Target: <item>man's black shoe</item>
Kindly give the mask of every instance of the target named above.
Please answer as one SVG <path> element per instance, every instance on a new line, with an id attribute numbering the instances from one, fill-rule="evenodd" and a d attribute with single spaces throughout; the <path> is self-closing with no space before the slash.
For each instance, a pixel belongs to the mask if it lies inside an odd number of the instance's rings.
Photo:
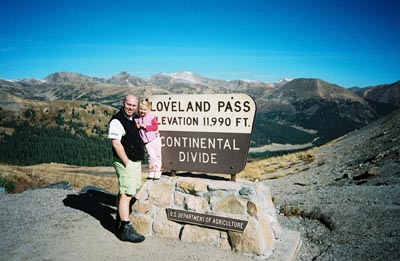
<path id="1" fill-rule="evenodd" d="M 121 225 L 120 230 L 120 240 L 122 241 L 126 241 L 135 243 L 139 243 L 145 240 L 145 238 L 144 236 L 137 233 L 130 223 L 126 224 Z"/>

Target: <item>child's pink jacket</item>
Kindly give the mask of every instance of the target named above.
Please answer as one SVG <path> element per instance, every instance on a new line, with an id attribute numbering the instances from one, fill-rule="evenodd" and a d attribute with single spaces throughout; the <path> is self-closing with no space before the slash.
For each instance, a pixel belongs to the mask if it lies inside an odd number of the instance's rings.
<path id="1" fill-rule="evenodd" d="M 140 135 L 144 143 L 147 143 L 153 140 L 158 137 L 159 137 L 158 128 L 158 124 L 157 117 L 148 112 L 144 117 L 139 116 L 141 117 L 135 119 L 136 123 L 142 125 L 146 126 L 146 129 L 140 129 Z"/>

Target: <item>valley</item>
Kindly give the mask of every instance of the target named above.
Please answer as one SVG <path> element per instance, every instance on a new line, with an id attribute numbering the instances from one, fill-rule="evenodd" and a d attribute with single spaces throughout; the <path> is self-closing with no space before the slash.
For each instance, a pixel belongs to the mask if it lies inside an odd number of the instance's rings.
<path id="1" fill-rule="evenodd" d="M 334 84 L 318 79 L 293 79 L 272 83 L 239 80 L 230 82 L 203 77 L 194 73 L 182 72 L 171 74 L 161 73 L 148 78 L 139 78 L 123 72 L 108 79 L 98 78 L 75 73 L 59 72 L 47 76 L 44 80 L 28 79 L 13 81 L 0 79 L 0 142 L 4 148 L 1 155 L 5 155 L 11 145 L 17 151 L 32 150 L 26 154 L 36 155 L 35 146 L 30 140 L 26 141 L 29 146 L 23 146 L 19 143 L 10 143 L 22 134 L 20 126 L 25 126 L 27 133 L 38 133 L 37 128 L 60 132 L 59 135 L 78 140 L 92 139 L 91 143 L 107 146 L 106 132 L 109 119 L 119 108 L 123 97 L 129 93 L 142 97 L 150 98 L 154 95 L 195 94 L 213 94 L 244 93 L 253 98 L 256 103 L 257 109 L 250 145 L 250 158 L 267 157 L 319 146 L 366 125 L 398 108 L 398 97 L 399 82 L 377 87 L 379 91 L 388 91 L 394 98 L 384 100 L 380 98 L 385 94 L 369 96 L 378 100 L 369 100 L 365 94 L 360 95 Z M 189 118 L 166 117 L 159 120 L 166 124 L 184 123 L 190 125 L 196 124 L 195 119 Z M 7 160 L 8 164 L 33 164 L 49 162 L 67 163 L 54 158 L 30 161 L 28 156 L 26 162 Z M 222 103 L 219 110 L 232 112 L 246 108 L 246 104 L 236 104 Z M 219 119 L 205 118 L 201 121 L 209 127 L 219 123 Z M 207 110 L 207 101 L 202 104 L 190 104 L 192 110 Z M 105 149 L 101 149 L 104 153 L 97 157 L 103 158 L 106 166 L 110 161 L 110 153 Z M 98 161 L 88 162 L 69 161 L 68 164 L 82 164 L 93 166 L 102 163 Z M 157 104 L 154 106 L 170 106 L 178 111 L 184 109 L 178 104 Z M 48 142 L 52 144 L 63 143 L 61 139 L 54 139 L 52 135 L 47 135 Z M 235 124 L 244 124 L 243 122 L 229 123 L 225 128 L 234 128 Z M 81 146 L 83 155 L 87 153 L 86 146 Z M 368 87 L 368 93 L 372 93 L 373 87 Z M 361 93 L 359 88 L 356 93 Z"/>

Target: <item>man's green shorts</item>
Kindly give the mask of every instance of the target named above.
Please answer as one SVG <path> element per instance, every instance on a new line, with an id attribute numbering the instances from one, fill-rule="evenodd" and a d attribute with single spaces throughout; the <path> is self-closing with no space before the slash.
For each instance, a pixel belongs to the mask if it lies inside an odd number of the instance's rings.
<path id="1" fill-rule="evenodd" d="M 114 159 L 113 165 L 116 171 L 118 177 L 119 189 L 119 194 L 126 194 L 134 196 L 141 187 L 141 161 L 129 161 L 126 167 L 119 159 Z"/>

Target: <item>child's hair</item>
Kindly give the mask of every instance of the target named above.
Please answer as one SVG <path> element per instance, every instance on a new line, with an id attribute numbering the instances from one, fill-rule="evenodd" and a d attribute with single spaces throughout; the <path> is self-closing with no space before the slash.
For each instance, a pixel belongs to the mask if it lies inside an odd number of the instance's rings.
<path id="1" fill-rule="evenodd" d="M 141 99 L 139 102 L 139 107 L 141 106 L 148 107 L 146 108 L 150 110 L 151 108 L 151 103 L 147 98 L 145 99 Z"/>

